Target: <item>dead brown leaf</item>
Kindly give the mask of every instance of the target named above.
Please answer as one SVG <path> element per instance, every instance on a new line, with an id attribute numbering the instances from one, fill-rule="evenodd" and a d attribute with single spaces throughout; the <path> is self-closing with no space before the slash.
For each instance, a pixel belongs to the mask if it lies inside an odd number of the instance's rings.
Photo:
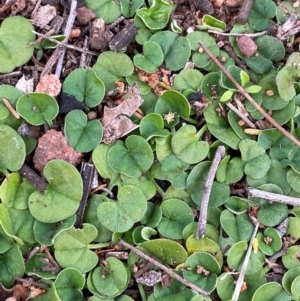
<path id="1" fill-rule="evenodd" d="M 115 140 L 124 136 L 133 130 L 139 127 L 139 125 L 133 123 L 128 117 L 134 114 L 139 107 L 143 101 L 140 95 L 140 88 L 136 83 L 129 89 L 127 98 L 119 105 L 113 108 L 104 107 L 104 111 L 102 121 L 104 128 L 103 142 L 107 144 L 112 144 Z"/>

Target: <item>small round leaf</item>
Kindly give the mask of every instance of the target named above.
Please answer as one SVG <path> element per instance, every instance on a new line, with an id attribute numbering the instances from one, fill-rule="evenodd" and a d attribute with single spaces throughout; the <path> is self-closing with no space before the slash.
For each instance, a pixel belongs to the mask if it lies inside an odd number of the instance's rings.
<path id="1" fill-rule="evenodd" d="M 20 169 L 24 162 L 26 154 L 25 145 L 24 141 L 18 133 L 10 127 L 6 125 L 0 125 L 0 172 L 6 173 L 7 169 L 11 171 L 16 171 Z"/>
<path id="2" fill-rule="evenodd" d="M 179 159 L 184 162 L 190 164 L 194 164 L 198 163 L 206 158 L 208 154 L 209 150 L 209 144 L 205 141 L 199 141 L 199 135 L 197 135 L 195 126 L 190 125 L 183 125 L 173 136 L 171 142 L 172 150 Z"/>
<path id="3" fill-rule="evenodd" d="M 43 194 L 37 191 L 31 194 L 29 198 L 29 208 L 32 215 L 39 221 L 46 223 L 54 223 L 66 219 L 75 213 L 79 206 L 83 191 L 83 186 L 80 174 L 74 166 L 62 160 L 51 160 L 45 167 L 43 172 L 45 178 L 49 184 L 46 190 Z"/>
<path id="4" fill-rule="evenodd" d="M 161 207 L 163 216 L 160 222 L 157 227 L 158 230 L 161 235 L 167 238 L 174 239 L 181 239 L 183 230 L 186 226 L 194 220 L 192 211 L 190 207 L 184 202 L 178 199 L 168 199 L 162 203 Z"/>
<path id="5" fill-rule="evenodd" d="M 87 106 L 91 108 L 97 106 L 102 100 L 104 96 L 105 92 L 105 88 L 103 83 L 100 79 L 96 74 L 94 70 L 89 70 L 81 68 L 77 68 L 68 75 L 64 81 L 63 86 L 63 92 L 70 95 L 75 96 L 76 100 L 80 102 L 84 101 Z"/>
<path id="6" fill-rule="evenodd" d="M 107 156 L 107 160 L 109 165 L 115 172 L 124 174 L 129 177 L 141 177 L 142 173 L 148 170 L 151 166 L 153 162 L 153 154 L 150 146 L 144 138 L 134 135 L 130 135 L 125 141 L 125 146 L 118 144 L 113 145 L 108 151 Z"/>
<path id="7" fill-rule="evenodd" d="M 146 72 L 153 73 L 155 72 L 158 67 L 162 64 L 163 60 L 163 53 L 159 45 L 155 42 L 151 41 L 148 41 L 144 43 L 143 48 L 143 54 L 136 54 L 133 59 L 134 64 L 140 69 Z"/>
<path id="8" fill-rule="evenodd" d="M 140 188 L 131 185 L 127 185 L 120 188 L 118 194 L 118 201 L 108 200 L 100 204 L 97 211 L 97 215 L 100 223 L 108 229 L 113 232 L 120 232 L 122 233 L 128 231 L 133 225 L 135 223 L 141 220 L 144 216 L 147 210 L 147 202 L 144 194 Z"/>
<path id="9" fill-rule="evenodd" d="M 28 93 L 22 96 L 18 101 L 16 107 L 19 114 L 29 123 L 33 125 L 41 125 L 46 122 L 50 122 L 57 116 L 58 112 L 58 106 L 57 102 L 53 97 L 48 94 L 44 93 L 38 93 L 32 92 L 34 93 Z"/>
<path id="10" fill-rule="evenodd" d="M 96 238 L 97 234 L 97 229 L 93 225 L 87 224 L 83 224 L 83 229 L 78 229 L 72 228 L 61 232 L 54 238 L 55 257 L 60 266 L 64 268 L 72 268 L 76 269 L 82 273 L 86 273 L 94 268 L 98 262 L 98 257 L 96 253 L 89 250 L 89 244 Z"/>
<path id="11" fill-rule="evenodd" d="M 82 111 L 78 110 L 73 110 L 67 114 L 65 118 L 65 129 L 64 127 L 66 137 L 69 143 L 76 151 L 81 152 L 88 152 L 92 150 L 101 142 L 103 134 L 103 127 L 99 120 L 93 120 L 88 122 L 87 117 Z"/>

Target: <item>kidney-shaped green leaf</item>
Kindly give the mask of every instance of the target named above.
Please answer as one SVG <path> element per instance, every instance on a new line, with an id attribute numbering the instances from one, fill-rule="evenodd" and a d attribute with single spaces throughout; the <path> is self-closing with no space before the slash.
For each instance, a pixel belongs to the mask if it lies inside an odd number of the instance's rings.
<path id="1" fill-rule="evenodd" d="M 204 141 L 199 141 L 199 133 L 196 133 L 196 128 L 191 125 L 184 125 L 177 131 L 175 133 L 172 138 L 171 142 L 172 150 L 179 159 L 184 162 L 190 164 L 194 164 L 198 163 L 207 157 L 209 150 L 209 146 L 208 142 Z"/>
<path id="2" fill-rule="evenodd" d="M 163 53 L 158 43 L 151 41 L 146 41 L 143 45 L 143 54 L 136 54 L 133 59 L 134 64 L 140 69 L 146 72 L 153 73 L 155 72 L 158 67 L 162 64 L 163 60 Z"/>
<path id="3" fill-rule="evenodd" d="M 163 216 L 160 222 L 157 227 L 160 234 L 167 238 L 174 239 L 181 239 L 183 230 L 186 226 L 194 220 L 193 213 L 190 207 L 184 202 L 178 199 L 168 199 L 162 203 L 161 207 Z"/>
<path id="4" fill-rule="evenodd" d="M 7 169 L 11 171 L 16 171 L 20 169 L 23 164 L 25 160 L 26 153 L 25 148 L 25 144 L 23 140 L 19 134 L 14 130 L 10 127 L 6 125 L 0 125 L 0 171 L 6 174 L 7 173 Z"/>
<path id="5" fill-rule="evenodd" d="M 271 161 L 269 157 L 266 153 L 264 148 L 257 142 L 249 139 L 245 139 L 240 142 L 239 147 L 241 152 L 242 158 L 244 165 L 244 171 L 246 175 L 254 179 L 258 179 L 264 176 L 267 172 L 271 165 Z"/>
<path id="6" fill-rule="evenodd" d="M 95 269 L 92 274 L 92 281 L 95 288 L 101 296 L 114 297 L 120 295 L 125 289 L 128 283 L 128 277 L 129 275 L 123 263 L 118 259 L 113 257 L 109 257 L 104 262 L 103 260 L 101 266 Z"/>
<path id="7" fill-rule="evenodd" d="M 161 171 L 166 180 L 170 181 L 175 189 L 183 190 L 186 186 L 186 181 L 188 174 L 184 171 L 189 168 L 189 164 L 185 163 L 180 160 L 173 154 L 172 154 L 168 156 L 161 162 Z"/>
<path id="8" fill-rule="evenodd" d="M 72 268 L 76 269 L 82 273 L 88 272 L 95 267 L 98 261 L 98 257 L 96 253 L 89 250 L 89 245 L 97 236 L 97 229 L 93 225 L 87 224 L 83 224 L 83 229 L 78 229 L 72 228 L 61 232 L 55 237 L 54 242 L 54 246 L 55 250 L 54 254 L 57 261 L 61 267 L 66 268 Z"/>
<path id="9" fill-rule="evenodd" d="M 73 110 L 67 114 L 65 118 L 65 127 L 64 129 L 66 137 L 69 143 L 76 151 L 81 152 L 88 152 L 92 150 L 101 142 L 103 134 L 103 127 L 99 120 L 92 120 L 88 122 L 87 117 L 81 110 Z"/>
<path id="10" fill-rule="evenodd" d="M 216 111 L 217 105 L 218 107 L 218 102 L 214 102 L 208 105 L 208 106 L 203 113 L 204 116 L 207 123 L 208 128 L 212 135 L 214 136 L 222 142 L 234 149 L 238 149 L 238 145 L 241 140 L 235 133 L 224 117 L 220 116 Z"/>
<path id="11" fill-rule="evenodd" d="M 0 124 L 5 124 L 10 126 L 16 129 L 19 127 L 22 122 L 22 118 L 17 119 L 8 109 L 4 104 L 3 102 L 3 98 L 6 98 L 15 109 L 17 101 L 22 95 L 21 91 L 14 87 L 10 85 L 1 84 L 0 88 Z"/>
<path id="12" fill-rule="evenodd" d="M 106 51 L 101 53 L 98 58 L 96 63 L 93 67 L 98 77 L 101 79 L 105 86 L 105 89 L 107 92 L 115 88 L 114 82 L 120 80 L 124 77 L 132 75 L 134 70 L 134 66 L 132 60 L 125 54 L 121 52 L 117 53 L 113 51 Z"/>
<path id="13" fill-rule="evenodd" d="M 259 247 L 263 253 L 264 253 L 269 256 L 273 255 L 276 252 L 280 250 L 282 245 L 281 238 L 277 230 L 273 228 L 266 228 L 263 233 L 261 232 L 258 233 L 257 236 Z"/>
<path id="14" fill-rule="evenodd" d="M 167 126 L 174 126 L 179 120 L 179 119 L 178 115 L 184 118 L 188 118 L 190 114 L 190 106 L 186 97 L 182 94 L 176 91 L 170 90 L 169 90 L 165 92 L 158 98 L 155 108 L 155 113 L 158 113 L 164 116 L 165 124 Z M 170 112 L 174 114 L 174 119 L 168 119 L 168 114 L 169 116 Z"/>
<path id="15" fill-rule="evenodd" d="M 220 266 L 216 259 L 211 254 L 204 252 L 198 252 L 191 255 L 187 260 L 184 265 L 183 277 L 190 282 L 205 290 L 209 292 L 213 291 L 216 286 L 217 280 L 217 275 L 221 272 Z"/>
<path id="16" fill-rule="evenodd" d="M 72 268 L 68 268 L 61 271 L 58 275 L 54 283 L 57 293 L 60 296 L 61 300 L 66 300 L 80 301 L 83 299 L 83 295 L 81 291 L 84 285 L 85 281 L 85 279 L 83 275 L 77 270 Z"/>
<path id="17" fill-rule="evenodd" d="M 13 277 L 23 277 L 25 271 L 25 267 L 23 257 L 18 245 L 14 244 L 6 253 L 0 255 L 0 282 L 4 287 L 8 288 L 12 287 L 15 282 L 15 278 Z"/>
<path id="18" fill-rule="evenodd" d="M 67 219 L 58 223 L 43 223 L 37 220 L 36 219 L 33 226 L 34 236 L 35 238 L 38 243 L 42 245 L 48 246 L 52 246 L 54 237 L 60 233 L 60 232 L 70 228 L 73 227 L 74 224 L 76 220 L 76 216 L 75 214 L 73 215 Z"/>
<path id="19" fill-rule="evenodd" d="M 164 137 L 168 136 L 170 132 L 168 130 L 164 129 L 164 124 L 162 116 L 158 114 L 154 113 L 149 113 L 151 114 L 148 114 L 141 120 L 139 129 L 142 137 L 148 140 L 153 137 Z"/>
<path id="20" fill-rule="evenodd" d="M 153 162 L 154 157 L 150 146 L 147 141 L 143 138 L 139 136 L 135 135 L 130 135 L 125 141 L 125 146 L 118 144 L 113 145 L 108 151 L 107 156 L 107 160 L 110 167 L 116 172 L 124 174 L 129 177 L 141 177 L 142 173 L 148 170 L 151 166 Z"/>
<path id="21" fill-rule="evenodd" d="M 80 174 L 74 166 L 62 160 L 51 160 L 45 167 L 43 172 L 45 178 L 49 184 L 44 194 L 37 191 L 31 194 L 29 198 L 29 208 L 32 215 L 38 220 L 45 223 L 54 223 L 66 219 L 75 213 L 79 206 L 83 191 L 83 186 Z"/>
<path id="22" fill-rule="evenodd" d="M 96 0 L 98 1 L 92 0 L 84 0 L 84 4 L 95 13 L 97 17 L 102 19 L 108 24 L 116 20 L 121 14 L 121 9 L 119 4 L 113 0 Z"/>
<path id="23" fill-rule="evenodd" d="M 138 16 L 144 23 L 149 29 L 154 30 L 161 29 L 165 27 L 169 20 L 169 18 L 171 11 L 171 6 L 169 2 L 168 1 L 158 0 L 153 0 L 150 8 L 142 8 L 137 11 L 136 16 Z"/>
<path id="24" fill-rule="evenodd" d="M 149 252 L 158 259 L 162 261 L 165 264 L 172 265 L 170 266 L 175 266 L 180 264 L 186 261 L 187 257 L 187 253 L 183 246 L 176 242 L 171 240 L 165 239 L 155 239 L 153 240 L 147 241 L 143 243 L 140 245 L 141 247 Z"/>
<path id="25" fill-rule="evenodd" d="M 257 214 L 257 218 L 260 223 L 266 226 L 272 227 L 281 223 L 288 215 L 288 208 L 286 204 L 278 203 L 272 203 L 264 202 L 259 210 Z"/>
<path id="26" fill-rule="evenodd" d="M 30 213 L 28 209 L 22 210 L 15 209 L 11 208 L 7 208 L 4 204 L 0 204 L 0 223 L 6 235 L 10 236 L 12 238 L 21 245 L 25 242 L 30 243 L 34 243 L 35 241 L 32 228 L 33 228 L 34 219 Z"/>
<path id="27" fill-rule="evenodd" d="M 137 187 L 130 185 L 125 185 L 119 189 L 118 194 L 118 201 L 108 200 L 100 204 L 97 211 L 97 215 L 100 223 L 108 229 L 113 232 L 120 232 L 122 233 L 128 231 L 132 227 L 134 223 L 140 221 L 144 216 L 147 210 L 147 203 L 146 198 L 142 190 Z"/>
<path id="28" fill-rule="evenodd" d="M 28 199 L 32 192 L 34 192 L 36 189 L 27 179 L 22 177 L 18 172 L 14 172 L 9 175 L 2 183 L 0 187 L 0 198 L 7 208 L 11 208 L 20 209 L 24 209 L 28 208 Z"/>
<path id="29" fill-rule="evenodd" d="M 242 240 L 249 241 L 254 228 L 253 224 L 252 224 L 247 215 L 248 214 L 241 214 L 236 216 L 231 212 L 228 210 L 223 210 L 220 217 L 220 221 L 223 229 L 231 239 L 235 242 L 241 241 Z"/>
<path id="30" fill-rule="evenodd" d="M 149 41 L 154 41 L 158 43 L 163 51 L 165 64 L 171 70 L 176 71 L 184 67 L 188 60 L 190 55 L 191 51 L 190 43 L 186 37 L 179 36 L 173 32 L 169 31 L 160 31 L 152 36 Z"/>
<path id="31" fill-rule="evenodd" d="M 284 275 L 282 279 L 282 285 L 286 292 L 290 294 L 291 294 L 291 289 L 293 281 L 300 276 L 300 267 L 296 267 L 289 269 Z"/>
<path id="32" fill-rule="evenodd" d="M 240 271 L 247 251 L 248 245 L 246 241 L 239 241 L 233 245 L 229 251 L 228 256 L 227 262 L 229 267 L 232 269 Z M 264 263 L 264 255 L 262 252 L 258 251 L 259 252 L 252 252 L 247 267 L 246 271 L 246 275 L 254 274 L 255 273 L 262 268 L 262 267 Z"/>
<path id="33" fill-rule="evenodd" d="M 29 46 L 29 44 L 35 40 L 35 34 L 32 32 L 34 29 L 30 21 L 24 17 L 18 16 L 12 16 L 14 17 L 5 18 L 1 25 L 0 34 L 0 73 L 7 73 L 12 71 L 16 67 L 20 66 L 24 64 L 30 59 L 32 55 L 34 50 L 34 46 Z"/>
<path id="34" fill-rule="evenodd" d="M 280 284 L 276 282 L 270 282 L 263 285 L 256 290 L 251 301 L 258 301 L 262 300 L 267 301 L 290 301 L 291 297 L 285 292 Z"/>
<path id="35" fill-rule="evenodd" d="M 64 81 L 63 86 L 63 92 L 67 94 L 72 95 L 76 98 L 76 100 L 80 102 L 84 101 L 87 106 L 91 108 L 97 106 L 102 100 L 104 96 L 105 92 L 105 88 L 103 83 L 100 79 L 96 74 L 94 70 L 89 70 L 82 68 L 77 68 L 68 75 Z"/>
<path id="36" fill-rule="evenodd" d="M 48 121 L 49 122 L 53 120 L 57 116 L 58 112 L 58 105 L 56 99 L 49 95 L 50 94 L 31 92 L 33 93 L 28 93 L 24 95 L 18 100 L 16 108 L 19 114 L 29 123 L 33 125 L 41 125 Z"/>
<path id="37" fill-rule="evenodd" d="M 261 1 L 257 0 L 259 1 L 254 1 L 254 3 L 251 11 L 249 17 L 248 21 L 250 26 L 257 31 L 261 31 L 267 29 L 267 28 L 272 21 L 270 20 L 276 15 L 277 9 L 276 4 L 271 0 Z"/>

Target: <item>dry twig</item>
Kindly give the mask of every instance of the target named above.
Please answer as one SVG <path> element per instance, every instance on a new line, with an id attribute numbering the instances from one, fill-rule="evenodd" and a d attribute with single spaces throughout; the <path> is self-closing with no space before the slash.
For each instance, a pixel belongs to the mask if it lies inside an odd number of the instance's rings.
<path id="1" fill-rule="evenodd" d="M 244 0 L 241 7 L 240 7 L 238 16 L 237 17 L 237 22 L 239 22 L 241 24 L 245 24 L 248 20 L 249 15 L 253 5 L 254 1 L 255 0 Z"/>
<path id="2" fill-rule="evenodd" d="M 243 283 L 246 271 L 249 261 L 252 250 L 253 241 L 255 238 L 258 230 L 259 224 L 260 223 L 257 223 L 253 232 L 248 248 L 243 264 L 241 268 L 241 271 L 239 275 L 238 279 L 236 283 L 235 289 L 231 299 L 233 300 L 231 301 L 237 301 L 239 297 Z"/>
<path id="3" fill-rule="evenodd" d="M 219 164 L 222 158 L 224 157 L 225 153 L 225 147 L 221 145 L 217 149 L 213 160 L 209 171 L 207 179 L 204 186 L 202 199 L 200 207 L 200 211 L 198 225 L 197 233 L 195 238 L 198 239 L 204 237 L 206 228 L 207 220 L 207 212 L 209 199 L 213 182 Z"/>
<path id="4" fill-rule="evenodd" d="M 77 14 L 76 15 L 77 0 L 72 0 L 71 3 L 69 14 L 69 15 L 65 29 L 64 34 L 66 37 L 64 41 L 64 42 L 68 41 L 73 25 Z M 60 79 L 60 73 L 61 75 L 63 61 L 66 50 L 64 47 L 58 59 L 58 60 L 55 73 Z"/>
<path id="5" fill-rule="evenodd" d="M 271 202 L 277 202 L 287 204 L 287 205 L 300 206 L 300 199 L 298 198 L 282 195 L 273 193 L 252 188 L 249 187 L 247 190 L 248 190 L 248 196 L 250 196 L 260 198 L 267 200 Z"/>

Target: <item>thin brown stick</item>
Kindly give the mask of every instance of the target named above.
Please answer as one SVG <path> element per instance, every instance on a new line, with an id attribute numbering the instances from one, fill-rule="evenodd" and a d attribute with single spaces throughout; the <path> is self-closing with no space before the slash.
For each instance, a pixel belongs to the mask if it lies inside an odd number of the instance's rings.
<path id="1" fill-rule="evenodd" d="M 255 33 L 228 33 L 211 30 L 208 30 L 209 33 L 213 33 L 218 35 L 227 36 L 243 36 L 252 37 L 256 37 L 264 35 L 266 35 L 267 31 L 266 30 L 261 32 Z"/>
<path id="2" fill-rule="evenodd" d="M 13 71 L 13 72 L 2 74 L 0 74 L 0 79 L 3 79 L 11 77 L 15 77 L 20 75 L 23 73 L 20 71 Z"/>
<path id="3" fill-rule="evenodd" d="M 70 7 L 69 14 L 66 25 L 64 33 L 65 37 L 66 37 L 64 41 L 62 42 L 67 42 L 69 38 L 77 13 L 76 14 L 77 0 L 72 0 L 71 3 Z M 66 52 L 66 48 L 63 48 L 63 49 L 59 57 L 57 62 L 55 74 L 59 77 L 60 77 L 62 69 L 63 60 Z"/>
<path id="4" fill-rule="evenodd" d="M 48 36 L 44 34 L 39 33 L 35 31 L 31 31 L 34 33 L 39 36 L 40 36 L 40 38 L 48 40 L 53 42 L 57 44 L 65 47 L 68 48 L 75 50 L 82 53 L 89 54 L 95 56 L 99 56 L 100 53 L 95 52 L 88 50 L 86 49 L 88 48 L 82 48 L 72 45 L 68 44 L 65 42 L 61 42 L 57 40 L 50 36 Z M 35 41 L 34 43 L 36 43 Z"/>
<path id="5" fill-rule="evenodd" d="M 217 149 L 209 171 L 207 179 L 204 186 L 202 199 L 200 207 L 200 211 L 197 232 L 195 237 L 196 239 L 203 238 L 205 234 L 207 221 L 207 216 L 208 204 L 212 186 L 218 166 L 222 158 L 224 157 L 226 148 L 222 145 L 217 148 Z"/>
<path id="6" fill-rule="evenodd" d="M 35 17 L 34 16 L 39 8 L 42 1 L 43 0 L 38 0 L 36 3 L 34 8 L 31 14 L 31 17 Z"/>
<path id="7" fill-rule="evenodd" d="M 248 190 L 248 196 L 250 196 L 260 198 L 267 200 L 271 202 L 277 202 L 286 204 L 294 206 L 300 206 L 300 199 L 298 198 L 282 195 L 273 193 L 252 188 L 249 187 L 247 190 Z"/>
<path id="8" fill-rule="evenodd" d="M 237 301 L 239 297 L 244 279 L 246 271 L 249 261 L 252 250 L 252 247 L 254 239 L 256 236 L 258 230 L 259 224 L 260 223 L 257 223 L 253 232 L 252 235 L 248 248 L 244 261 L 242 265 L 240 274 L 236 283 L 235 289 L 231 299 L 233 300 L 231 301 Z"/>
<path id="9" fill-rule="evenodd" d="M 131 245 L 127 243 L 123 240 L 119 238 L 119 243 L 125 247 L 129 249 L 136 254 L 152 263 L 154 265 L 158 267 L 163 270 L 173 278 L 174 278 L 185 285 L 196 291 L 200 293 L 201 294 L 208 295 L 210 294 L 206 291 L 191 283 L 180 276 L 174 272 L 169 268 L 168 268 L 156 260 L 145 254 L 141 251 Z"/>
<path id="10" fill-rule="evenodd" d="M 52 265 L 55 267 L 56 267 L 58 273 L 61 270 L 59 265 L 58 264 L 54 259 L 51 253 L 50 252 L 48 247 L 45 247 L 44 252 L 46 253 L 47 257 Z"/>
<path id="11" fill-rule="evenodd" d="M 7 98 L 2 98 L 2 100 L 4 104 L 7 108 L 14 116 L 15 118 L 19 119 L 20 117 L 20 116 L 17 112 L 13 107 L 9 101 L 10 100 L 5 99 Z"/>
<path id="12" fill-rule="evenodd" d="M 298 146 L 300 147 L 300 141 L 298 140 L 280 125 L 258 105 L 255 101 L 244 89 L 222 65 L 206 46 L 200 41 L 199 43 L 201 47 L 209 56 L 214 62 L 224 73 L 232 82 L 244 97 L 248 99 L 251 104 L 272 124 L 273 125 L 283 134 L 287 137 L 294 143 Z"/>
<path id="13" fill-rule="evenodd" d="M 21 168 L 20 167 L 19 173 L 29 181 L 42 193 L 44 193 L 48 185 L 46 181 L 41 177 L 32 169 L 31 169 L 25 162 Z"/>
<path id="14" fill-rule="evenodd" d="M 243 120 L 252 128 L 256 128 L 256 126 L 241 112 L 229 102 L 230 103 L 226 103 L 227 106 L 236 114 Z"/>
<path id="15" fill-rule="evenodd" d="M 241 24 L 245 24 L 248 20 L 249 15 L 253 5 L 254 1 L 255 0 L 244 0 L 241 7 L 240 6 L 239 13 L 236 20 Z"/>
<path id="16" fill-rule="evenodd" d="M 87 203 L 88 198 L 91 191 L 91 186 L 94 174 L 94 169 L 95 171 L 94 165 L 83 161 L 81 171 L 81 175 L 83 182 L 83 192 L 82 199 L 81 199 L 79 207 L 76 213 L 77 218 L 74 225 L 75 228 L 80 228 L 82 225 L 83 217 Z"/>
<path id="17" fill-rule="evenodd" d="M 40 288 L 43 289 L 47 290 L 50 287 L 47 284 L 33 281 L 31 278 L 27 279 L 24 279 L 16 276 L 13 278 L 17 281 L 28 284 L 32 286 L 35 286 Z"/>

